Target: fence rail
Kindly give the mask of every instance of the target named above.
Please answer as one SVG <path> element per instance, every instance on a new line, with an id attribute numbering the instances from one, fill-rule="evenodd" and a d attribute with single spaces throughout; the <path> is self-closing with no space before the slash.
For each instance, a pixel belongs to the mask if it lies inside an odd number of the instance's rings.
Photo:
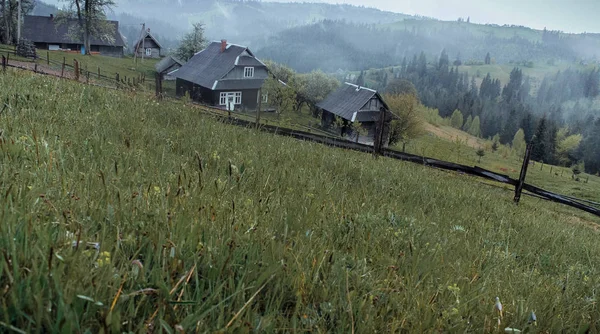
<path id="1" fill-rule="evenodd" d="M 100 67 L 96 67 L 96 71 L 91 71 L 80 66 L 77 60 L 74 61 L 78 64 L 70 64 L 66 62 L 65 56 L 61 62 L 50 58 L 50 53 L 46 51 L 46 56 L 38 54 L 35 58 L 25 58 L 31 60 L 34 65 L 38 62 L 44 63 L 49 67 L 54 65 L 55 69 L 49 68 L 52 70 L 61 71 L 61 77 L 68 73 L 72 73 L 77 79 L 84 78 L 87 83 L 91 80 L 102 81 L 106 84 L 101 86 L 111 85 L 115 88 L 134 88 L 146 83 L 146 78 L 144 74 L 139 74 L 138 76 L 134 77 L 121 76 L 120 73 L 103 72 Z M 6 53 L 7 65 L 11 65 L 10 62 L 24 62 L 21 60 L 17 60 L 10 56 L 11 55 L 17 56 L 16 51 L 5 47 L 0 47 L 0 56 Z M 37 72 L 45 74 L 49 74 L 53 76 L 57 76 L 50 73 L 42 68 Z M 28 68 L 14 64 L 11 67 L 28 70 Z M 105 75 L 109 73 L 111 75 Z"/>

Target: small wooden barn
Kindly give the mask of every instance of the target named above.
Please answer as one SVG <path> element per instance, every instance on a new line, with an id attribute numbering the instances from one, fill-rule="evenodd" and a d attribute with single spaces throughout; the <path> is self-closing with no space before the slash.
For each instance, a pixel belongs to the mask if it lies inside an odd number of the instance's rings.
<path id="1" fill-rule="evenodd" d="M 163 80 L 171 81 L 177 79 L 174 75 L 177 70 L 186 63 L 177 58 L 172 56 L 165 57 L 155 65 L 156 72 L 162 76 Z"/>
<path id="2" fill-rule="evenodd" d="M 387 146 L 389 135 L 389 125 L 392 119 L 392 115 L 389 111 L 389 108 L 379 93 L 374 90 L 349 83 L 345 83 L 316 106 L 322 110 L 322 125 L 327 128 L 331 126 L 334 122 L 336 117 L 340 118 L 344 124 L 341 128 L 341 135 L 349 138 L 355 141 L 372 145 L 377 131 L 378 124 L 382 121 L 384 125 L 383 132 L 383 140 L 384 146 Z M 359 123 L 366 133 L 361 134 L 353 130 L 351 125 Z"/>
<path id="3" fill-rule="evenodd" d="M 147 29 L 143 34 L 141 38 L 134 44 L 134 51 L 137 55 L 137 57 L 152 58 L 162 58 L 162 47 L 156 38 L 151 34 L 150 29 Z"/>

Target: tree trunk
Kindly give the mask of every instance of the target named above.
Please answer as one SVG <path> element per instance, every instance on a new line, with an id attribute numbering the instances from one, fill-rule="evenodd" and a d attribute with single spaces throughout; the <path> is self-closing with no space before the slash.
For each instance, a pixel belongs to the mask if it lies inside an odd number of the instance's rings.
<path id="1" fill-rule="evenodd" d="M 4 23 L 4 43 L 9 44 L 11 44 L 10 23 L 9 19 L 12 15 L 10 7 L 10 2 L 9 0 L 8 5 L 6 0 L 2 0 L 2 14 Z"/>
<path id="2" fill-rule="evenodd" d="M 75 2 L 77 18 L 83 41 L 83 45 L 85 49 L 85 53 L 88 54 L 89 50 L 88 49 L 88 32 L 87 17 L 83 17 L 85 13 L 82 13 L 81 6 L 81 1 L 85 1 L 84 6 L 85 6 L 84 10 L 87 11 L 88 1 L 88 0 L 75 0 Z"/>
<path id="3" fill-rule="evenodd" d="M 92 22 L 92 8 L 91 0 L 85 0 L 85 23 L 84 38 L 85 52 L 86 56 L 91 54 L 90 45 L 90 33 Z"/>

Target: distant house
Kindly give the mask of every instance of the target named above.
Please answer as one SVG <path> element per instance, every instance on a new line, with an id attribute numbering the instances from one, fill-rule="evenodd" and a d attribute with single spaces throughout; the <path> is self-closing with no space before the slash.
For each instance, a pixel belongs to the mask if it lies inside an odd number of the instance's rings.
<path id="1" fill-rule="evenodd" d="M 266 65 L 254 56 L 252 52 L 246 47 L 228 43 L 225 39 L 220 42 L 213 42 L 205 49 L 197 53 L 174 74 L 176 78 L 176 92 L 179 97 L 188 93 L 191 99 L 226 109 L 229 108 L 251 110 L 256 110 L 258 103 L 258 93 L 268 75 Z"/>
<path id="2" fill-rule="evenodd" d="M 22 37 L 32 41 L 38 49 L 51 50 L 59 50 L 81 52 L 84 48 L 82 36 L 77 36 L 72 32 L 77 30 L 78 24 L 76 19 L 72 19 L 60 20 L 60 25 L 53 15 L 48 16 L 24 16 Z M 118 57 L 123 56 L 124 48 L 125 44 L 122 36 L 119 31 L 119 24 L 116 20 L 107 22 L 115 28 L 111 36 L 103 36 L 103 39 L 96 36 L 91 36 L 90 47 L 90 52 L 102 55 Z"/>
<path id="3" fill-rule="evenodd" d="M 176 80 L 174 73 L 180 69 L 184 64 L 184 62 L 173 56 L 167 56 L 157 63 L 155 66 L 156 71 L 162 76 L 163 80 Z"/>
<path id="4" fill-rule="evenodd" d="M 386 147 L 389 134 L 389 123 L 391 119 L 388 106 L 377 91 L 349 83 L 344 83 L 340 88 L 329 95 L 321 102 L 317 104 L 318 108 L 322 109 L 322 126 L 329 127 L 334 121 L 336 116 L 342 119 L 344 124 L 341 135 L 349 137 L 353 140 L 367 144 L 373 144 L 376 131 L 377 124 L 380 120 L 382 110 L 386 113 L 384 121 L 384 142 Z M 359 123 L 368 132 L 359 136 L 355 131 L 351 131 L 350 123 Z"/>
<path id="5" fill-rule="evenodd" d="M 161 51 L 162 47 L 156 38 L 150 33 L 150 29 L 146 29 L 148 30 L 144 32 L 143 36 L 134 44 L 134 53 L 137 53 L 137 57 L 154 58 L 158 58 L 162 57 Z"/>

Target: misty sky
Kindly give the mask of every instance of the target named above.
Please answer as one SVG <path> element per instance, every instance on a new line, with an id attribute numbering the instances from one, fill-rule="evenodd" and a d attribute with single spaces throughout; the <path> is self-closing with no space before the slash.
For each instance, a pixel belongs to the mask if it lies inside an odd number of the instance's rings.
<path id="1" fill-rule="evenodd" d="M 322 0 L 322 2 L 335 3 L 344 3 L 374 7 L 385 10 L 409 14 L 417 14 L 445 20 L 454 20 L 460 17 L 470 16 L 471 22 L 482 23 L 513 24 L 526 26 L 538 29 L 546 28 L 556 30 L 578 33 L 586 31 L 600 33 L 600 0 Z"/>

